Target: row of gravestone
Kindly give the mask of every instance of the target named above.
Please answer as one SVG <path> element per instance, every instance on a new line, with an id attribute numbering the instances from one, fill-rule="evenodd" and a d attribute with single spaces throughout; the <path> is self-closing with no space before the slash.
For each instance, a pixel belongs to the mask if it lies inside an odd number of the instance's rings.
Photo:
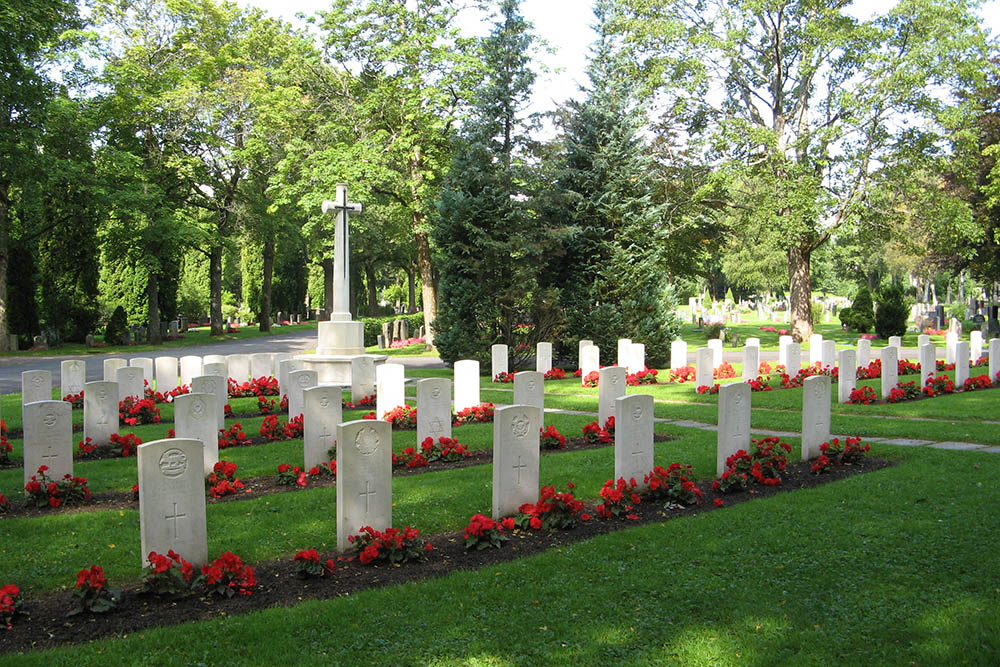
<path id="1" fill-rule="evenodd" d="M 635 373 L 645 369 L 645 345 L 640 343 L 634 343 L 629 339 L 619 339 L 617 345 L 617 365 L 626 369 L 627 373 Z M 586 378 L 590 372 L 600 370 L 600 349 L 590 339 L 581 339 L 578 344 L 578 360 L 582 373 L 582 378 Z M 500 373 L 509 373 L 509 347 L 505 344 L 496 344 L 491 347 L 491 377 L 496 378 Z M 547 373 L 553 368 L 553 344 L 549 342 L 538 342 L 536 346 L 535 360 L 536 364 L 536 372 Z"/>

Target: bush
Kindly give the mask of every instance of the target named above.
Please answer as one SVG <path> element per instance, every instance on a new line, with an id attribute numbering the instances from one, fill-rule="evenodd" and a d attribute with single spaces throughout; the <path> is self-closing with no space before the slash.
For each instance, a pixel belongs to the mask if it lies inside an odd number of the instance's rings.
<path id="1" fill-rule="evenodd" d="M 902 336 L 906 331 L 906 324 L 909 313 L 909 309 L 902 288 L 894 284 L 881 290 L 878 295 L 878 308 L 875 318 L 875 329 L 880 338 L 886 338 L 890 336 Z"/>
<path id="2" fill-rule="evenodd" d="M 844 309 L 840 315 L 841 322 L 846 325 L 851 329 L 860 333 L 867 333 L 873 326 L 875 319 L 871 294 L 867 286 L 861 286 L 850 308 Z"/>
<path id="3" fill-rule="evenodd" d="M 712 324 L 705 327 L 704 333 L 706 340 L 718 339 L 722 333 L 724 329 L 724 325 L 720 324 Z"/>
<path id="4" fill-rule="evenodd" d="M 119 305 L 114 311 L 105 329 L 104 340 L 105 344 L 110 345 L 121 345 L 125 343 L 127 331 L 127 317 L 124 309 Z"/>
<path id="5" fill-rule="evenodd" d="M 424 325 L 423 312 L 408 314 L 392 315 L 384 317 L 366 318 L 358 318 L 364 324 L 364 345 L 367 346 L 377 345 L 377 337 L 382 334 L 382 324 L 385 322 L 393 322 L 399 319 L 403 319 L 407 320 L 409 329 L 409 334 L 411 338 L 416 338 L 420 327 Z"/>
<path id="6" fill-rule="evenodd" d="M 838 312 L 838 316 L 843 327 L 851 328 L 851 324 L 853 315 L 853 310 L 849 307 L 845 307 Z"/>

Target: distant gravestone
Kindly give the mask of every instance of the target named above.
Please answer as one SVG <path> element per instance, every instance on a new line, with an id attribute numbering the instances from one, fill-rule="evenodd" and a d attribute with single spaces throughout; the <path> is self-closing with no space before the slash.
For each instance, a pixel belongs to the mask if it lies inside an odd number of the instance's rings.
<path id="1" fill-rule="evenodd" d="M 975 330 L 970 332 L 970 339 L 969 343 L 970 347 L 970 363 L 975 364 L 983 355 L 983 331 Z"/>
<path id="2" fill-rule="evenodd" d="M 627 369 L 630 374 L 634 374 L 639 372 L 645 370 L 645 344 L 639 343 L 633 343 L 631 347 L 631 355 L 628 368 Z"/>
<path id="3" fill-rule="evenodd" d="M 802 436 L 801 440 L 802 460 L 807 460 L 818 457 L 820 453 L 820 445 L 830 440 L 831 416 L 831 377 L 827 375 L 818 375 L 805 378 L 803 385 L 802 424 Z"/>
<path id="4" fill-rule="evenodd" d="M 857 375 L 857 351 L 849 348 L 839 351 L 838 356 L 838 364 L 839 368 L 838 377 L 838 403 L 849 403 L 851 392 L 856 389 Z"/>
<path id="5" fill-rule="evenodd" d="M 754 380 L 758 377 L 760 348 L 756 345 L 746 344 L 743 349 L 742 381 L 747 382 Z"/>
<path id="6" fill-rule="evenodd" d="M 958 334 L 954 332 L 948 332 L 946 335 L 946 354 L 945 358 L 946 364 L 954 364 L 956 357 L 955 350 L 958 340 Z"/>
<path id="7" fill-rule="evenodd" d="M 889 346 L 895 347 L 900 351 L 902 347 L 902 338 L 899 336 L 889 336 L 887 344 Z"/>
<path id="8" fill-rule="evenodd" d="M 552 342 L 539 342 L 536 346 L 536 371 L 543 373 L 543 374 L 552 369 Z"/>
<path id="9" fill-rule="evenodd" d="M 670 369 L 675 370 L 687 366 L 688 362 L 687 356 L 688 352 L 688 347 L 686 342 L 682 340 L 675 340 L 671 342 L 670 353 Z"/>
<path id="10" fill-rule="evenodd" d="M 387 346 L 392 340 L 392 326 L 391 322 L 382 322 L 382 337 L 384 345 Z"/>
<path id="11" fill-rule="evenodd" d="M 304 391 L 318 385 L 318 372 L 313 370 L 292 371 L 289 375 L 288 406 L 288 414 L 290 419 L 304 414 Z"/>
<path id="12" fill-rule="evenodd" d="M 824 341 L 822 345 L 821 364 L 823 369 L 830 369 L 835 366 L 837 357 L 836 354 L 836 343 L 833 341 Z"/>
<path id="13" fill-rule="evenodd" d="M 350 546 L 349 537 L 358 533 L 362 527 L 369 526 L 378 531 L 383 531 L 392 526 L 392 436 L 391 425 L 386 421 L 358 420 L 341 424 L 338 429 L 337 446 L 337 458 L 338 468 L 336 496 L 337 549 L 345 552 Z"/>
<path id="14" fill-rule="evenodd" d="M 779 338 L 778 364 L 784 366 L 787 370 L 788 366 L 787 350 L 789 346 L 793 341 L 792 337 L 787 335 L 781 335 Z"/>
<path id="15" fill-rule="evenodd" d="M 1000 373 L 1000 339 L 996 338 L 992 338 L 989 342 L 989 348 L 988 371 L 990 380 L 994 382 L 998 380 L 997 374 Z"/>
<path id="16" fill-rule="evenodd" d="M 118 432 L 119 423 L 118 386 L 116 382 L 99 381 L 86 383 L 84 387 L 84 438 L 91 438 L 93 443 L 99 445 L 109 443 L 111 434 Z"/>
<path id="17" fill-rule="evenodd" d="M 451 381 L 446 378 L 432 378 L 417 381 L 416 386 L 417 410 L 417 434 L 416 438 L 418 447 L 428 437 L 433 438 L 435 442 L 442 437 L 451 437 L 452 429 L 451 394 L 452 390 Z"/>
<path id="18" fill-rule="evenodd" d="M 217 429 L 221 430 L 225 428 L 225 406 L 228 402 L 228 386 L 227 379 L 218 375 L 203 375 L 192 378 L 190 385 L 191 393 L 203 393 L 212 394 L 216 397 L 215 408 L 215 413 L 217 420 Z"/>
<path id="19" fill-rule="evenodd" d="M 696 349 L 696 362 L 695 367 L 696 375 L 695 388 L 702 386 L 712 387 L 714 383 L 714 375 L 712 366 L 713 354 L 712 350 L 706 347 Z"/>
<path id="20" fill-rule="evenodd" d="M 49 467 L 47 474 L 52 480 L 60 480 L 67 474 L 73 475 L 72 409 L 69 403 L 62 401 L 54 401 L 50 399 L 25 403 L 22 408 L 23 428 L 23 478 L 26 485 L 42 464 Z"/>
<path id="21" fill-rule="evenodd" d="M 316 386 L 304 390 L 304 423 L 303 432 L 304 464 L 306 471 L 322 463 L 328 463 L 331 457 L 328 452 L 335 444 L 337 427 L 342 421 L 342 388 L 333 386 Z"/>
<path id="22" fill-rule="evenodd" d="M 969 378 L 970 370 L 970 344 L 966 341 L 959 341 L 955 347 L 955 353 L 956 357 L 955 364 L 955 385 L 956 389 L 962 389 L 966 380 Z"/>
<path id="23" fill-rule="evenodd" d="M 228 370 L 227 355 L 206 355 L 202 358 L 203 360 L 203 365 L 213 363 L 219 363 L 223 364 L 227 366 L 227 373 L 226 377 L 228 377 Z"/>
<path id="24" fill-rule="evenodd" d="M 410 336 L 409 335 L 409 329 L 408 320 L 404 319 L 400 321 L 400 340 L 408 340 Z"/>
<path id="25" fill-rule="evenodd" d="M 387 346 L 385 337 L 379 333 L 377 336 L 377 347 L 380 349 L 385 349 Z"/>
<path id="26" fill-rule="evenodd" d="M 356 403 L 360 402 L 364 397 L 372 395 L 376 393 L 376 378 L 375 361 L 372 356 L 364 355 L 360 355 L 351 358 L 351 389 L 352 401 Z"/>
<path id="27" fill-rule="evenodd" d="M 493 462 L 492 517 L 497 519 L 517 513 L 522 504 L 538 502 L 539 494 L 541 413 L 536 407 L 517 405 L 496 409 L 494 416 L 493 443 Z"/>
<path id="28" fill-rule="evenodd" d="M 786 345 L 786 354 L 787 358 L 786 373 L 793 378 L 798 374 L 801 369 L 801 344 L 793 342 Z"/>
<path id="29" fill-rule="evenodd" d="M 624 367 L 612 366 L 600 369 L 599 392 L 599 426 L 603 428 L 608 419 L 615 415 L 615 400 L 627 394 L 626 373 Z"/>
<path id="30" fill-rule="evenodd" d="M 509 353 L 508 346 L 504 344 L 495 344 L 491 346 L 491 379 L 496 378 L 499 373 L 508 373 L 508 359 Z"/>
<path id="31" fill-rule="evenodd" d="M 227 357 L 229 376 L 237 382 L 241 384 L 250 381 L 251 369 L 249 355 L 243 354 L 232 354 Z"/>
<path id="32" fill-rule="evenodd" d="M 823 335 L 814 333 L 810 335 L 809 344 L 809 365 L 814 365 L 818 363 L 822 364 L 822 355 Z"/>
<path id="33" fill-rule="evenodd" d="M 753 346 L 760 347 L 760 339 L 757 337 L 748 337 L 745 342 L 745 346 Z"/>
<path id="34" fill-rule="evenodd" d="M 924 346 L 922 345 L 931 344 L 931 339 L 930 335 L 926 334 L 919 334 L 917 338 L 917 344 L 918 350 Z"/>
<path id="35" fill-rule="evenodd" d="M 130 397 L 135 401 L 141 400 L 144 396 L 144 378 L 142 369 L 137 367 L 122 367 L 116 370 L 116 379 L 119 391 L 118 400 L 123 401 L 126 397 Z"/>
<path id="36" fill-rule="evenodd" d="M 86 363 L 82 360 L 66 360 L 61 362 L 60 367 L 60 395 L 64 397 L 71 394 L 75 395 L 81 392 L 86 381 Z"/>
<path id="37" fill-rule="evenodd" d="M 392 335 L 394 341 L 402 340 L 402 333 L 401 320 L 395 320 L 393 323 Z"/>
<path id="38" fill-rule="evenodd" d="M 251 374 L 251 378 L 270 377 L 274 374 L 272 354 L 268 353 L 256 353 L 250 355 Z"/>
<path id="39" fill-rule="evenodd" d="M 544 374 L 537 371 L 523 371 L 514 374 L 513 401 L 514 405 L 527 405 L 538 408 L 544 414 Z"/>
<path id="40" fill-rule="evenodd" d="M 712 365 L 713 369 L 718 369 L 721 365 L 723 361 L 723 350 L 722 341 L 719 339 L 710 339 L 707 343 L 708 349 L 712 351 Z"/>
<path id="41" fill-rule="evenodd" d="M 919 360 L 921 368 L 920 383 L 921 388 L 925 386 L 929 377 L 936 374 L 936 346 L 930 343 L 927 343 L 919 347 Z"/>
<path id="42" fill-rule="evenodd" d="M 376 420 L 383 420 L 386 413 L 399 406 L 405 405 L 405 368 L 401 364 L 391 363 L 387 363 L 376 366 Z"/>
<path id="43" fill-rule="evenodd" d="M 279 395 L 287 395 L 289 392 L 289 376 L 291 372 L 303 370 L 303 365 L 301 361 L 294 359 L 290 359 L 278 362 L 278 371 Z"/>
<path id="44" fill-rule="evenodd" d="M 152 358 L 146 357 L 142 357 L 140 358 L 132 358 L 129 362 L 129 366 L 138 368 L 142 370 L 145 384 L 144 387 L 148 384 L 149 389 L 153 391 L 154 381 L 154 362 Z"/>
<path id="45" fill-rule="evenodd" d="M 178 358 L 171 356 L 156 357 L 154 361 L 155 369 L 156 392 L 164 394 L 178 387 Z"/>
<path id="46" fill-rule="evenodd" d="M 179 381 L 181 385 L 190 387 L 193 378 L 204 374 L 203 367 L 203 360 L 200 356 L 192 355 L 187 355 L 179 358 L 180 372 L 180 377 Z"/>
<path id="47" fill-rule="evenodd" d="M 108 358 L 103 361 L 103 376 L 105 381 L 116 381 L 116 373 L 118 369 L 127 366 L 127 361 L 123 358 Z"/>
<path id="48" fill-rule="evenodd" d="M 292 353 L 271 353 L 271 364 L 272 368 L 271 373 L 272 377 L 278 378 L 279 370 L 279 364 L 283 361 L 289 360 L 293 358 Z"/>
<path id="49" fill-rule="evenodd" d="M 454 409 L 456 413 L 470 407 L 480 405 L 479 361 L 475 360 L 459 360 L 454 363 Z"/>
<path id="50" fill-rule="evenodd" d="M 21 373 L 22 395 L 22 405 L 33 402 L 46 401 L 52 400 L 52 375 L 50 371 L 44 370 L 30 370 Z"/>
<path id="51" fill-rule="evenodd" d="M 188 393 L 176 397 L 173 402 L 175 419 L 175 433 L 178 438 L 186 438 L 198 440 L 204 443 L 203 458 L 203 475 L 209 475 L 219 459 L 218 452 L 218 433 L 216 413 L 217 407 L 217 399 L 214 394 L 202 393 Z"/>
<path id="52" fill-rule="evenodd" d="M 598 371 L 600 367 L 600 350 L 598 346 L 594 345 L 589 345 L 583 348 L 581 366 L 581 385 L 591 372 Z"/>
<path id="53" fill-rule="evenodd" d="M 228 371 L 227 364 L 223 363 L 205 363 L 202 367 L 202 376 L 209 376 L 207 375 L 222 377 L 225 382 L 228 378 Z"/>
<path id="54" fill-rule="evenodd" d="M 593 345 L 593 340 L 587 339 L 580 339 L 578 342 L 578 361 L 577 366 L 582 369 L 583 355 L 584 348 Z"/>
<path id="55" fill-rule="evenodd" d="M 170 320 L 168 327 L 168 336 L 177 336 L 179 332 L 179 320 Z"/>
<path id="56" fill-rule="evenodd" d="M 866 368 L 870 365 L 871 359 L 871 341 L 868 339 L 859 339 L 857 345 L 857 358 L 859 367 Z"/>
<path id="57" fill-rule="evenodd" d="M 207 531 L 205 501 L 205 476 L 203 472 L 204 446 L 200 440 L 184 438 L 172 438 L 153 441 L 140 445 L 137 450 L 141 551 L 143 564 L 151 551 L 166 555 L 171 549 L 197 568 L 207 564 Z"/>
<path id="58" fill-rule="evenodd" d="M 617 398 L 615 407 L 616 425 L 614 438 L 615 450 L 615 466 L 614 479 L 623 478 L 627 481 L 635 479 L 640 490 L 648 487 L 643 478 L 652 471 L 654 466 L 653 427 L 653 396 L 643 394 L 635 394 Z"/>
<path id="59" fill-rule="evenodd" d="M 617 344 L 617 365 L 623 368 L 627 367 L 630 359 L 632 342 L 631 339 L 618 339 Z"/>
<path id="60" fill-rule="evenodd" d="M 751 387 L 746 383 L 730 383 L 720 387 L 718 407 L 717 460 L 717 476 L 721 476 L 726 468 L 726 460 L 740 450 L 748 451 L 750 444 L 750 417 Z"/>
<path id="61" fill-rule="evenodd" d="M 881 396 L 882 400 L 887 400 L 891 391 L 898 383 L 898 348 L 887 346 L 881 350 L 880 356 L 881 362 Z"/>

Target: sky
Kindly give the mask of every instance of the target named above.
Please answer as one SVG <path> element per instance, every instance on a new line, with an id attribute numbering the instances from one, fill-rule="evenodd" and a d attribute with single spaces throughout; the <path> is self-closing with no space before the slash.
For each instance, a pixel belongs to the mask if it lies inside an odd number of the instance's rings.
<path id="1" fill-rule="evenodd" d="M 539 58 L 549 71 L 538 73 L 530 112 L 552 110 L 571 98 L 581 98 L 580 86 L 588 81 L 585 71 L 589 46 L 595 36 L 591 27 L 593 23 L 592 0 L 523 0 L 521 11 L 525 18 L 533 23 L 535 34 L 545 40 L 554 53 L 542 53 Z M 270 14 L 294 22 L 296 13 L 312 14 L 329 6 L 327 0 L 235 0 L 240 6 L 256 6 Z M 463 33 L 470 35 L 486 35 L 491 27 L 491 22 L 479 12 L 469 11 L 460 23 Z M 989 0 L 982 5 L 983 24 L 993 36 L 1000 35 L 1000 0 Z M 859 0 L 855 3 L 857 17 L 864 18 L 886 11 L 895 4 L 897 0 Z"/>

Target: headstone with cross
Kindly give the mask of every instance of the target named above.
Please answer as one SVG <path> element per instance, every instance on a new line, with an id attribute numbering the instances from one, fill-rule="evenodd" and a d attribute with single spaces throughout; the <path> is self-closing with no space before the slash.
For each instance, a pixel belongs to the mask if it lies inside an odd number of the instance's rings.
<path id="1" fill-rule="evenodd" d="M 431 437 L 436 443 L 440 437 L 451 437 L 452 429 L 451 393 L 452 391 L 451 380 L 444 378 L 430 378 L 419 380 L 416 384 L 417 418 L 416 443 L 418 448 L 427 437 Z"/>
<path id="2" fill-rule="evenodd" d="M 362 213 L 362 204 L 348 201 L 348 185 L 339 182 L 336 187 L 336 201 L 323 201 L 322 210 L 324 214 L 330 213 L 336 216 L 334 243 L 333 312 L 330 319 L 350 320 L 350 280 L 349 259 L 350 255 L 349 238 L 349 215 Z"/>
<path id="3" fill-rule="evenodd" d="M 30 370 L 21 373 L 22 395 L 22 405 L 33 402 L 52 400 L 52 375 L 50 371 L 44 370 Z"/>
<path id="4" fill-rule="evenodd" d="M 315 370 L 300 370 L 289 373 L 288 389 L 286 393 L 288 400 L 288 413 L 289 419 L 304 414 L 304 391 L 319 384 L 318 377 L 318 372 Z"/>
<path id="5" fill-rule="evenodd" d="M 871 340 L 869 339 L 863 338 L 858 340 L 857 347 L 857 359 L 858 367 L 866 368 L 870 365 L 871 359 Z"/>
<path id="6" fill-rule="evenodd" d="M 99 445 L 109 443 L 111 434 L 118 432 L 119 428 L 118 384 L 114 382 L 95 381 L 84 384 L 84 438 L 90 438 L 93 444 Z"/>
<path id="7" fill-rule="evenodd" d="M 717 470 L 717 475 L 722 475 L 726 468 L 725 461 L 739 450 L 749 451 L 750 441 L 751 389 L 749 385 L 744 383 L 730 383 L 721 386 L 718 395 Z"/>
<path id="8" fill-rule="evenodd" d="M 216 396 L 215 411 L 217 422 L 217 429 L 225 429 L 225 406 L 228 402 L 228 392 L 227 379 L 218 375 L 202 375 L 192 378 L 190 387 L 192 393 L 208 393 Z"/>
<path id="9" fill-rule="evenodd" d="M 75 359 L 62 361 L 60 367 L 60 398 L 70 394 L 78 394 L 83 390 L 83 386 L 86 381 L 86 363 L 84 360 Z"/>
<path id="10" fill-rule="evenodd" d="M 524 371 L 514 374 L 513 403 L 521 405 L 528 405 L 536 407 L 544 413 L 544 374 L 537 371 Z"/>
<path id="11" fill-rule="evenodd" d="M 284 396 L 288 396 L 290 384 L 289 376 L 291 372 L 295 371 L 304 370 L 304 365 L 302 361 L 297 359 L 288 359 L 277 362 L 277 375 L 279 386 L 279 395 Z"/>
<path id="12" fill-rule="evenodd" d="M 325 462 L 329 463 L 331 456 L 327 453 L 334 444 L 337 425 L 342 422 L 342 388 L 333 386 L 321 385 L 303 390 L 304 416 L 303 434 L 304 462 L 306 470 Z"/>
<path id="13" fill-rule="evenodd" d="M 363 526 L 370 526 L 377 531 L 383 531 L 392 526 L 392 431 L 389 422 L 373 420 L 358 420 L 340 424 L 337 430 L 337 466 L 336 509 L 337 549 L 345 552 L 350 546 L 349 537 L 358 533 Z"/>
<path id="14" fill-rule="evenodd" d="M 804 461 L 818 457 L 820 453 L 820 445 L 830 440 L 831 418 L 831 377 L 827 375 L 818 375 L 805 378 L 803 385 L 801 454 Z"/>
<path id="15" fill-rule="evenodd" d="M 151 550 L 164 555 L 171 549 L 190 562 L 197 568 L 207 563 L 207 533 L 203 465 L 204 455 L 202 441 L 186 438 L 174 438 L 153 441 L 140 445 L 137 451 L 141 553 L 144 565 Z"/>
<path id="16" fill-rule="evenodd" d="M 357 403 L 365 397 L 376 393 L 375 381 L 376 375 L 374 358 L 369 355 L 361 355 L 351 358 L 351 393 L 352 401 Z"/>
<path id="17" fill-rule="evenodd" d="M 604 428 L 605 424 L 610 417 L 615 416 L 615 400 L 625 395 L 627 390 L 626 377 L 626 369 L 619 366 L 611 366 L 600 369 L 599 390 L 599 413 L 598 422 L 600 427 Z"/>
<path id="18" fill-rule="evenodd" d="M 212 473 L 215 464 L 219 461 L 218 446 L 217 398 L 215 394 L 205 393 L 188 393 L 176 397 L 173 402 L 175 419 L 175 433 L 178 438 L 195 439 L 204 443 L 203 456 L 204 475 Z"/>
<path id="19" fill-rule="evenodd" d="M 23 421 L 23 450 L 24 462 L 23 475 L 25 485 L 42 464 L 48 466 L 47 475 L 54 480 L 60 480 L 67 474 L 73 474 L 72 409 L 69 403 L 62 401 L 42 400 L 25 404 L 22 409 Z"/>
<path id="20" fill-rule="evenodd" d="M 537 503 L 539 496 L 540 429 L 542 424 L 542 412 L 536 407 L 521 404 L 495 409 L 493 435 L 493 490 L 492 515 L 495 520 L 516 513 L 524 503 Z"/>
<path id="21" fill-rule="evenodd" d="M 644 489 L 648 486 L 644 481 L 644 477 L 653 470 L 654 464 L 653 433 L 653 396 L 644 394 L 634 394 L 616 399 L 616 422 L 614 440 L 614 480 L 624 478 L 627 482 L 634 477 L 640 489 Z"/>

